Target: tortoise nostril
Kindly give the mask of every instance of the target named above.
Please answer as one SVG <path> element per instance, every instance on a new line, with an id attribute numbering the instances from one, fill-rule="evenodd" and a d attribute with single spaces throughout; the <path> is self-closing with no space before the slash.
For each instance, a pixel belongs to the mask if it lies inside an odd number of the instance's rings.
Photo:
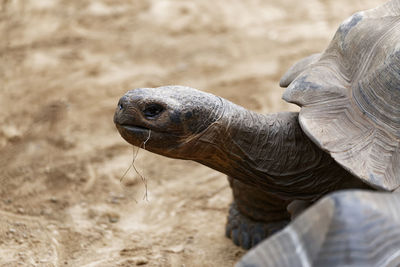
<path id="1" fill-rule="evenodd" d="M 128 101 L 125 95 L 124 97 L 123 95 L 122 99 L 121 97 L 118 103 L 118 108 L 119 110 L 123 110 L 126 106 L 127 101 Z"/>

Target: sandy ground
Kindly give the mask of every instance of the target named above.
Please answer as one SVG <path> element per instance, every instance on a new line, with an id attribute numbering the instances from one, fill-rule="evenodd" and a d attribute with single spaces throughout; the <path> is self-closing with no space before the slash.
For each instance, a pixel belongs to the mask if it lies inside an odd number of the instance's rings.
<path id="1" fill-rule="evenodd" d="M 224 237 L 224 226 L 231 193 L 224 175 L 192 162 L 172 160 L 141 150 L 136 159 L 136 168 L 148 180 L 148 200 L 143 200 L 145 189 L 141 177 L 132 170 L 119 182 L 132 160 L 133 148 L 122 140 L 111 121 L 119 96 L 129 89 L 172 84 L 186 85 L 214 93 L 251 109 L 263 112 L 298 109 L 280 100 L 282 89 L 278 87 L 279 78 L 296 60 L 325 48 L 340 22 L 356 11 L 373 7 L 385 1 L 314 0 L 306 1 L 284 0 L 218 0 L 187 1 L 183 0 L 104 0 L 100 1 L 62 0 L 0 0 L 0 25 L 0 258 L 0 266 L 231 266 L 245 253 Z"/>

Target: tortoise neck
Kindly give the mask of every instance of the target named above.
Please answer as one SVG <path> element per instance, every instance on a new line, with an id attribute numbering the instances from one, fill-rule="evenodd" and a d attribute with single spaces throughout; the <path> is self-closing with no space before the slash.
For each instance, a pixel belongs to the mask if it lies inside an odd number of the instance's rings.
<path id="1" fill-rule="evenodd" d="M 316 164 L 323 153 L 304 134 L 298 122 L 298 113 L 292 112 L 286 112 L 264 115 L 248 110 L 223 99 L 224 112 L 222 116 L 205 130 L 197 140 L 196 150 L 200 156 L 194 156 L 194 160 L 228 175 L 253 184 L 257 184 L 257 180 L 273 180 L 281 176 L 290 176 L 310 168 L 310 164 Z"/>

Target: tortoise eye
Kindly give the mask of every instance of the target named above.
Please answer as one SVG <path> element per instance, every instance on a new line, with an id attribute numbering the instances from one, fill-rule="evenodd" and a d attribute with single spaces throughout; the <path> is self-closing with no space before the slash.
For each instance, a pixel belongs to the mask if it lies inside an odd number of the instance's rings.
<path id="1" fill-rule="evenodd" d="M 164 111 L 164 107 L 158 104 L 151 104 L 147 106 L 143 112 L 144 116 L 148 118 L 154 118 L 158 115 Z"/>

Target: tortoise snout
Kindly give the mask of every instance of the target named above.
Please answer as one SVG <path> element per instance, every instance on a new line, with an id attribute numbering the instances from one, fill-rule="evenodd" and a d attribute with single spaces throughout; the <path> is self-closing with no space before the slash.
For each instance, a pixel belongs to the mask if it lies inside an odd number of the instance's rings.
<path id="1" fill-rule="evenodd" d="M 116 110 L 114 114 L 113 120 L 115 124 L 121 124 L 124 116 L 124 111 L 125 113 L 127 106 L 128 108 L 129 101 L 129 97 L 125 96 L 121 97 L 119 101 L 118 102 Z"/>
<path id="2" fill-rule="evenodd" d="M 118 107 L 117 110 L 121 110 L 120 111 L 125 109 L 127 106 L 129 102 L 129 100 L 128 96 L 124 95 L 125 96 L 121 97 L 118 103 Z"/>

